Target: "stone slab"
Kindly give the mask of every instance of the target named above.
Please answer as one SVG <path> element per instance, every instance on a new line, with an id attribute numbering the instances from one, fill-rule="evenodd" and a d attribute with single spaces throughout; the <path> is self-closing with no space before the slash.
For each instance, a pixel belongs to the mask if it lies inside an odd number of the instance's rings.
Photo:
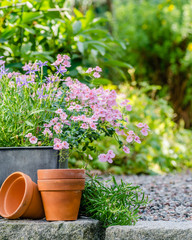
<path id="1" fill-rule="evenodd" d="M 99 221 L 85 218 L 74 221 L 66 221 L 48 222 L 44 220 L 10 220 L 0 219 L 0 240 L 58 240 L 98 240 L 103 239 L 104 234 L 100 226 Z"/>
<path id="2" fill-rule="evenodd" d="M 44 220 L 12 220 L 0 219 L 0 240 L 192 240 L 192 221 L 179 222 L 163 221 L 140 221 L 134 226 L 116 226 L 108 227 L 105 231 L 100 225 L 99 221 L 87 218 L 82 218 L 75 221 L 66 221 L 48 222 Z"/>
<path id="3" fill-rule="evenodd" d="M 134 226 L 113 226 L 106 229 L 106 231 L 105 240 L 192 240 L 192 221 L 179 222 L 163 221 L 140 221 Z"/>

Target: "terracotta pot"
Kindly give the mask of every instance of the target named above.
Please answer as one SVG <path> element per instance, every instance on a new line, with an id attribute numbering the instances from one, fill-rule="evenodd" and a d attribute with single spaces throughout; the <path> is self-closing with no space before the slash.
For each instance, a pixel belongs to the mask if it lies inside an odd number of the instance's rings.
<path id="1" fill-rule="evenodd" d="M 77 220 L 80 204 L 82 192 L 85 186 L 85 171 L 77 169 L 47 169 L 43 170 L 38 170 L 37 174 L 38 176 L 38 187 L 41 194 L 45 211 L 46 221 L 72 220 Z"/>
<path id="2" fill-rule="evenodd" d="M 37 187 L 37 184 L 33 182 L 29 176 L 21 172 L 14 172 L 6 178 L 6 179 L 2 185 L 0 191 L 0 215 L 5 218 L 12 219 L 22 218 L 39 219 L 43 218 L 45 216 L 42 202 L 40 194 Z"/>

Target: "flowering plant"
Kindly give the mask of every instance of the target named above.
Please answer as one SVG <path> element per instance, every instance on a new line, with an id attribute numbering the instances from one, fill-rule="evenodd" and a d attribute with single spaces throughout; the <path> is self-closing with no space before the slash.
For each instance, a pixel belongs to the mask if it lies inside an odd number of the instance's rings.
<path id="1" fill-rule="evenodd" d="M 126 115 L 133 109 L 126 98 L 118 104 L 118 97 L 116 91 L 105 89 L 101 86 L 97 88 L 93 85 L 93 80 L 100 77 L 101 67 L 89 68 L 84 74 L 91 79 L 89 84 L 85 84 L 76 79 L 73 79 L 66 75 L 69 73 L 68 69 L 71 65 L 69 56 L 65 55 L 58 55 L 56 61 L 50 66 L 56 68 L 55 74 L 43 75 L 44 66 L 47 66 L 47 62 L 36 61 L 34 64 L 30 63 L 25 65 L 23 69 L 26 73 L 9 72 L 5 67 L 5 61 L 0 58 L 0 80 L 0 96 L 1 94 L 0 104 L 1 108 L 0 113 L 0 128 L 2 133 L 0 137 L 0 146 L 22 146 L 39 145 L 46 146 L 52 145 L 55 150 L 69 149 L 85 153 L 86 150 L 91 151 L 96 151 L 96 140 L 103 136 L 115 137 L 120 147 L 126 153 L 130 152 L 129 144 L 137 143 L 140 144 L 143 136 L 148 135 L 149 127 L 143 123 L 138 123 L 135 130 L 129 128 L 129 124 Z M 109 149 L 106 153 L 102 153 L 98 155 L 99 161 L 112 163 L 115 156 L 113 151 Z M 90 153 L 87 158 L 92 159 Z"/>

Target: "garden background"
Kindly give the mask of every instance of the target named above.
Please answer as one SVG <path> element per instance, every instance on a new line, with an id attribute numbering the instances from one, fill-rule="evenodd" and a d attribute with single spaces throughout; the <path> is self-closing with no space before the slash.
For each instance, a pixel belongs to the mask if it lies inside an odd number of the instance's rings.
<path id="1" fill-rule="evenodd" d="M 131 154 L 128 155 L 120 151 L 114 142 L 101 139 L 98 144 L 101 151 L 110 146 L 116 155 L 113 166 L 106 162 L 99 162 L 96 154 L 88 164 L 88 168 L 119 174 L 126 173 L 143 173 L 152 174 L 166 172 L 180 171 L 192 168 L 192 57 L 192 4 L 190 0 L 109 0 L 89 1 L 39 0 L 19 1 L 0 1 L 0 55 L 5 56 L 7 63 L 6 67 L 13 71 L 21 71 L 25 62 L 39 60 L 53 62 L 58 54 L 69 54 L 72 60 L 71 75 L 84 83 L 83 70 L 89 67 L 99 66 L 103 69 L 102 78 L 96 79 L 95 84 L 102 84 L 107 88 L 114 89 L 120 94 L 129 99 L 134 111 L 129 113 L 130 122 L 144 120 L 149 126 L 151 130 L 145 141 L 133 147 Z M 70 160 L 70 167 L 82 167 L 84 163 L 75 153 Z M 52 71 L 48 67 L 46 71 Z"/>

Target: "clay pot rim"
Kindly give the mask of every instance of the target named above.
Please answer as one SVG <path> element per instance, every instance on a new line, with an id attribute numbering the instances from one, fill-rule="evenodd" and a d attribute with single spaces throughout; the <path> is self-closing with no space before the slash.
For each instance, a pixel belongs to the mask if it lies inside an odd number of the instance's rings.
<path id="1" fill-rule="evenodd" d="M 37 182 L 39 191 L 81 191 L 85 189 L 85 179 L 47 179 L 45 180 L 38 180 Z"/>
<path id="2" fill-rule="evenodd" d="M 25 184 L 25 188 L 24 192 L 23 197 L 19 205 L 15 211 L 10 214 L 6 213 L 6 211 L 5 209 L 3 215 L 0 211 L 0 215 L 6 218 L 10 218 L 8 219 L 14 218 L 18 218 L 23 215 L 24 211 L 25 212 L 29 205 L 31 201 L 33 193 L 33 186 L 31 178 L 27 175 L 21 172 L 14 172 L 6 178 L 1 187 L 0 192 L 0 199 L 2 196 L 3 200 L 3 204 L 2 208 L 4 209 L 4 202 L 7 197 L 7 195 L 9 192 L 9 191 L 16 181 L 21 178 L 23 179 Z M 9 185 L 9 180 L 10 182 L 12 177 L 13 178 L 13 182 Z M 2 192 L 7 186 L 7 190 L 4 193 Z M 18 174 L 18 178 L 17 176 Z M 14 178 L 15 176 L 15 180 Z"/>
<path id="3" fill-rule="evenodd" d="M 85 179 L 85 169 L 38 169 L 37 172 L 38 180 L 42 180 L 57 179 Z"/>

